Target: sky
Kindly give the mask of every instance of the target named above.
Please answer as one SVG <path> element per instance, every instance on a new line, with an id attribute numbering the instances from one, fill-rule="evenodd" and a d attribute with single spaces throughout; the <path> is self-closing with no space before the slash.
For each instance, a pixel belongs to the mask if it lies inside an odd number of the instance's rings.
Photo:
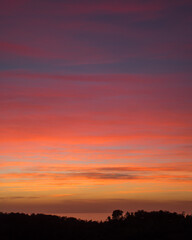
<path id="1" fill-rule="evenodd" d="M 118 208 L 125 211 L 146 210 L 165 210 L 191 213 L 192 205 L 192 89 L 192 19 L 191 15 L 192 3 L 188 0 L 117 0 L 78 1 L 72 0 L 1 0 L 0 17 L 0 190 L 0 211 L 13 212 L 73 213 L 106 213 Z"/>

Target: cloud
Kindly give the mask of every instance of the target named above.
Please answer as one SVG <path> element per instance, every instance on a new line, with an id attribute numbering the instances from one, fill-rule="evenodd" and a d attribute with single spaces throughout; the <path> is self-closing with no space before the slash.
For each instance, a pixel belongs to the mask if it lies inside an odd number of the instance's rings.
<path id="1" fill-rule="evenodd" d="M 0 197 L 0 200 L 4 200 L 2 201 L 7 200 L 13 200 L 28 199 L 37 199 L 41 197 L 31 196 L 11 196 L 9 197 Z"/>
<path id="2" fill-rule="evenodd" d="M 57 165 L 49 163 L 47 167 L 43 165 L 37 166 L 31 169 L 31 172 L 27 171 L 31 167 L 28 168 L 24 167 L 21 173 L 17 172 L 1 174 L 1 178 L 5 180 L 18 179 L 21 181 L 29 182 L 34 181 L 39 181 L 39 183 L 51 182 L 56 185 L 64 183 L 69 184 L 71 180 L 77 181 L 88 180 L 94 184 L 100 183 L 102 182 L 108 184 L 113 182 L 130 181 L 137 181 L 142 182 L 149 181 L 158 181 L 162 182 L 166 181 L 177 182 L 191 182 L 192 178 L 191 174 L 192 168 L 191 163 L 187 163 L 182 165 L 181 163 L 175 163 L 175 165 L 168 163 L 164 164 L 155 164 L 151 167 L 127 166 L 114 166 L 104 167 L 101 165 L 100 167 L 96 166 L 90 167 L 89 165 L 85 167 L 81 165 L 77 166 L 67 165 L 62 166 L 62 164 Z"/>
<path id="3" fill-rule="evenodd" d="M 80 199 L 76 200 L 72 199 L 68 200 L 64 200 L 58 203 L 35 203 L 37 204 L 31 203 L 16 203 L 7 202 L 1 203 L 0 211 L 6 212 L 17 211 L 29 213 L 49 213 L 53 214 L 59 213 L 64 215 L 68 213 L 106 213 L 106 217 L 112 214 L 113 209 L 121 209 L 125 212 L 130 211 L 128 212 L 133 212 L 142 209 L 149 211 L 167 210 L 172 212 L 181 212 L 185 211 L 186 213 L 191 214 L 191 210 L 192 202 L 190 201 L 158 201 L 142 200 L 135 199 L 131 200 L 123 199 L 87 199 L 83 198 L 85 199 Z"/>
<path id="4" fill-rule="evenodd" d="M 55 2 L 57 3 L 53 5 L 50 1 L 47 5 L 47 8 L 44 9 L 40 7 L 40 11 L 47 12 L 54 14 L 59 14 L 63 13 L 72 15 L 89 14 L 97 14 L 101 13 L 105 14 L 134 13 L 140 13 L 144 14 L 145 13 L 156 12 L 172 7 L 176 7 L 184 5 L 187 5 L 191 2 L 187 0 L 181 2 L 177 0 L 178 1 L 174 1 L 174 3 L 165 1 L 157 1 L 159 2 L 149 1 L 145 2 L 141 1 L 126 1 L 122 0 L 118 1 L 111 1 L 107 0 L 103 1 L 95 1 L 94 4 L 89 2 L 85 0 L 80 3 L 75 3 L 75 4 L 69 1 L 65 1 L 65 3 L 59 2 Z"/>
<path id="5" fill-rule="evenodd" d="M 148 2 L 137 1 L 96 1 L 92 3 L 85 1 L 79 3 L 42 1 L 44 2 L 30 1 L 19 1 L 15 4 L 14 1 L 3 1 L 0 12 L 3 16 L 4 24 L 2 30 L 2 37 L 0 42 L 1 60 L 9 69 L 13 63 L 16 68 L 19 60 L 25 67 L 28 60 L 31 68 L 36 68 L 35 63 L 48 65 L 50 69 L 57 67 L 63 69 L 63 67 L 70 68 L 70 66 L 94 65 L 98 64 L 106 67 L 110 64 L 120 64 L 121 66 L 130 60 L 136 62 L 139 68 L 140 61 L 153 60 L 157 59 L 159 64 L 163 64 L 160 61 L 191 60 L 191 46 L 188 41 L 188 24 L 183 22 L 189 14 L 178 8 L 181 6 L 190 8 L 187 1 L 176 1 L 172 2 L 162 1 L 146 1 Z M 172 15 L 176 15 L 174 27 L 172 20 Z M 166 41 L 161 40 L 161 35 L 166 35 Z M 182 43 L 177 37 L 179 32 Z M 11 14 L 15 18 L 10 18 Z"/>
<path id="6" fill-rule="evenodd" d="M 0 45 L 0 52 L 7 53 L 9 54 L 10 53 L 23 56 L 33 57 L 37 57 L 37 58 L 43 55 L 44 59 L 46 56 L 47 58 L 46 53 L 45 53 L 40 49 L 37 48 L 37 49 L 30 46 L 18 44 L 10 42 L 2 42 L 1 40 Z"/>

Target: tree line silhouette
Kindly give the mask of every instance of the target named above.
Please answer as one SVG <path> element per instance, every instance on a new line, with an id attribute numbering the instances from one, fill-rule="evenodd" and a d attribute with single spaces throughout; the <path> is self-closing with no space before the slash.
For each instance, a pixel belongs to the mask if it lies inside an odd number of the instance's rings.
<path id="1" fill-rule="evenodd" d="M 124 215 L 122 210 L 114 210 L 111 217 L 110 215 L 105 221 L 96 222 L 98 221 L 87 221 L 70 217 L 61 217 L 53 215 L 35 214 L 30 215 L 21 213 L 0 213 L 0 239 L 3 240 L 38 240 L 42 239 L 65 240 L 99 240 L 101 239 L 106 240 L 110 239 L 111 240 L 125 239 L 130 240 L 163 240 L 192 239 L 192 215 L 188 215 L 168 212 L 169 211 L 156 211 L 148 212 L 141 210 L 133 213 L 126 212 Z"/>

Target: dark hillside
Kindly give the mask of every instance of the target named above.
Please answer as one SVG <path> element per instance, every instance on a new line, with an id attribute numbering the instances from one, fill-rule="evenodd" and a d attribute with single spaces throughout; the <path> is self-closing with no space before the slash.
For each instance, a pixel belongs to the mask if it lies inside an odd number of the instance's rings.
<path id="1" fill-rule="evenodd" d="M 92 240 L 101 239 L 105 240 L 109 239 L 113 239 L 148 240 L 167 240 L 188 239 L 192 239 L 192 215 L 185 216 L 182 214 L 173 213 L 161 211 L 157 212 L 152 212 L 138 211 L 134 213 L 127 213 L 123 216 L 123 212 L 119 210 L 115 210 L 112 215 L 105 222 L 85 221 L 78 219 L 39 214 L 34 214 L 30 215 L 18 213 L 0 213 L 0 240 L 18 240 L 53 239 L 55 240 L 60 239 L 72 240 L 77 239 Z"/>

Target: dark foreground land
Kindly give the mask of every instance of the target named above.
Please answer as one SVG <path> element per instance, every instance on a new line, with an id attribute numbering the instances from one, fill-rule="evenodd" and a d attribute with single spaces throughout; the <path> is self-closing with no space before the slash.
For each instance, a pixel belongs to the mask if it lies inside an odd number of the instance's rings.
<path id="1" fill-rule="evenodd" d="M 0 213 L 0 240 L 8 240 L 6 239 L 14 240 L 23 240 L 21 239 L 29 240 L 31 239 L 36 240 L 49 239 L 58 240 L 56 239 L 71 240 L 77 239 L 92 240 L 101 239 L 106 240 L 111 239 L 119 240 L 117 239 L 138 240 L 178 240 L 192 239 L 192 215 L 186 215 L 161 211 L 155 212 L 146 212 L 141 210 L 134 213 L 127 213 L 123 216 L 123 212 L 119 210 L 115 210 L 112 215 L 105 222 L 85 221 L 79 219 L 39 214 L 34 214 L 30 215 L 18 213 Z"/>

